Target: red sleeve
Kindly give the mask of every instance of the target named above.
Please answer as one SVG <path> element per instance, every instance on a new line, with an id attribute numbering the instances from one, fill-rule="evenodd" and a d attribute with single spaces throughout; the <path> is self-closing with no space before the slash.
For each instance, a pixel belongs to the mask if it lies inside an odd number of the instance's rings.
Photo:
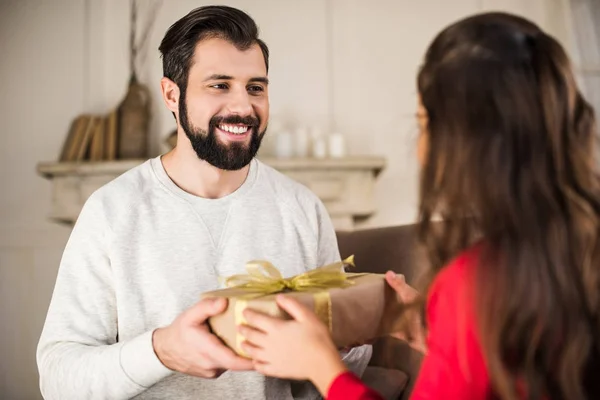
<path id="1" fill-rule="evenodd" d="M 489 389 L 489 380 L 479 340 L 476 333 L 477 329 L 475 317 L 473 293 L 475 258 L 472 254 L 466 253 L 459 257 L 440 272 L 431 287 L 426 309 L 426 315 L 428 326 L 428 334 L 427 341 L 428 351 L 423 361 L 419 375 L 410 400 L 429 400 L 446 399 L 485 400 Z"/>
<path id="2" fill-rule="evenodd" d="M 337 377 L 332 384 L 327 395 L 327 400 L 384 400 L 383 397 L 373 390 L 368 387 L 355 375 L 351 372 L 345 372 Z"/>

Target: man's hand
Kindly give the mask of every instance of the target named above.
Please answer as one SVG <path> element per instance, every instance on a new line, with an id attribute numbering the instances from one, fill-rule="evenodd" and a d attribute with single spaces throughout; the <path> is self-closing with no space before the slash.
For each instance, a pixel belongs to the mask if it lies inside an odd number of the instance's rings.
<path id="1" fill-rule="evenodd" d="M 404 331 L 395 333 L 390 336 L 406 341 L 414 349 L 423 353 L 427 352 L 423 325 L 419 311 L 413 308 L 406 311 L 406 319 L 407 323 Z M 407 284 L 403 275 L 398 275 L 391 271 L 386 272 L 386 280 L 391 287 L 396 291 L 398 302 L 405 304 L 411 303 L 416 300 L 419 294 L 416 290 Z"/>
<path id="2" fill-rule="evenodd" d="M 160 361 L 169 369 L 187 374 L 204 378 L 216 378 L 226 370 L 253 370 L 253 365 L 252 361 L 238 356 L 221 342 L 218 337 L 210 333 L 206 322 L 209 317 L 220 314 L 226 309 L 227 300 L 223 298 L 203 299 L 192 307 L 185 311 L 174 320 L 172 324 L 166 327 L 155 329 L 153 336 L 153 347 Z"/>

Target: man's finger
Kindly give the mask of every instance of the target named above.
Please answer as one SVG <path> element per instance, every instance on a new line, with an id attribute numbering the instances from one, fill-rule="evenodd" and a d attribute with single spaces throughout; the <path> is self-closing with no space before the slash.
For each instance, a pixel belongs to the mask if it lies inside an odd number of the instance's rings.
<path id="1" fill-rule="evenodd" d="M 219 371 L 215 370 L 210 370 L 199 368 L 201 369 L 186 371 L 186 374 L 208 379 L 212 379 L 217 378 L 221 374 Z"/>
<path id="2" fill-rule="evenodd" d="M 205 323 L 208 318 L 222 313 L 227 308 L 227 299 L 223 298 L 207 298 L 200 301 L 186 311 L 185 316 L 186 321 L 195 325 Z"/>
<path id="3" fill-rule="evenodd" d="M 205 356 L 211 359 L 218 368 L 223 368 L 229 370 L 251 370 L 253 367 L 251 360 L 238 356 L 229 348 L 222 344 L 216 336 L 211 335 L 210 339 L 209 339 L 207 348 L 205 352 Z"/>
<path id="4" fill-rule="evenodd" d="M 307 308 L 299 302 L 292 298 L 283 295 L 279 295 L 276 299 L 279 306 L 291 316 L 294 320 L 299 321 L 304 321 L 312 319 L 316 319 L 313 313 Z"/>
<path id="5" fill-rule="evenodd" d="M 229 370 L 234 371 L 249 371 L 254 370 L 254 365 L 251 359 L 246 358 L 237 356 L 232 361 L 228 362 L 227 366 L 225 367 Z"/>

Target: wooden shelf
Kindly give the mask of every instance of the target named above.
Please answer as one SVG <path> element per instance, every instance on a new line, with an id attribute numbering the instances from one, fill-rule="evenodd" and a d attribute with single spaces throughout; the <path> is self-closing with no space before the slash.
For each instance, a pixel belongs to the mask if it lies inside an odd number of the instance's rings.
<path id="1" fill-rule="evenodd" d="M 319 159 L 311 158 L 291 158 L 287 159 L 267 158 L 260 158 L 261 161 L 311 189 L 324 203 L 337 229 L 349 230 L 353 228 L 355 218 L 366 218 L 375 212 L 374 190 L 376 178 L 386 166 L 386 160 L 381 157 L 362 156 L 360 157 L 330 158 Z M 42 162 L 37 165 L 37 173 L 52 182 L 52 207 L 49 218 L 57 222 L 73 224 L 87 198 L 96 190 L 125 172 L 143 163 L 146 160 L 122 160 L 120 161 L 94 162 Z"/>
<path id="2" fill-rule="evenodd" d="M 372 169 L 377 174 L 385 168 L 386 162 L 384 158 L 372 156 L 361 156 L 359 157 L 329 158 L 288 158 L 284 159 L 272 158 L 258 158 L 264 163 L 271 166 L 276 169 L 293 170 L 318 170 L 326 168 L 341 169 Z M 86 175 L 121 174 L 143 163 L 146 160 L 137 160 L 132 160 L 105 161 L 57 162 L 44 162 L 38 163 L 37 168 L 38 173 L 47 178 L 58 176 L 75 174 Z"/>

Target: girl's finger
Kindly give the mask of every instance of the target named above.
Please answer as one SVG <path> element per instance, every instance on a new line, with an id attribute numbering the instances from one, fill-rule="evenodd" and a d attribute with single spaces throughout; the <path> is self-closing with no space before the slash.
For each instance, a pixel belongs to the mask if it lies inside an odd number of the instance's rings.
<path id="1" fill-rule="evenodd" d="M 278 319 L 256 311 L 250 309 L 246 309 L 243 313 L 245 320 L 246 318 L 247 325 L 250 325 L 266 333 L 277 330 L 282 321 Z"/>
<path id="2" fill-rule="evenodd" d="M 403 332 L 396 332 L 389 335 L 400 340 L 407 341 L 408 341 L 407 338 L 406 334 Z"/>
<path id="3" fill-rule="evenodd" d="M 241 346 L 242 350 L 252 359 L 254 365 L 257 362 L 265 362 L 264 357 L 264 350 L 261 348 L 247 341 L 242 341 Z"/>
<path id="4" fill-rule="evenodd" d="M 292 298 L 283 295 L 279 295 L 276 299 L 279 306 L 291 316 L 294 320 L 301 322 L 313 319 L 314 315 L 311 311 L 299 302 Z"/>
<path id="5" fill-rule="evenodd" d="M 267 340 L 267 335 L 263 332 L 248 325 L 239 325 L 237 329 L 239 333 L 243 336 L 246 341 L 258 347 L 263 347 Z"/>
<path id="6" fill-rule="evenodd" d="M 392 271 L 388 271 L 385 276 L 386 280 L 387 281 L 389 285 L 397 291 L 403 287 L 406 283 L 404 275 L 400 274 L 397 274 Z"/>
<path id="7" fill-rule="evenodd" d="M 253 364 L 255 370 L 260 373 L 266 376 L 273 376 L 272 371 L 272 369 L 269 364 L 265 363 L 266 362 L 257 361 L 255 360 Z"/>

